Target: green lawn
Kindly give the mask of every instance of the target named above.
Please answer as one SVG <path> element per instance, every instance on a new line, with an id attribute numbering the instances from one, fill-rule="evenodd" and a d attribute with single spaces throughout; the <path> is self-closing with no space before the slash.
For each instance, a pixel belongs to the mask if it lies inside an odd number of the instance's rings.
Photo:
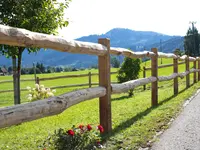
<path id="1" fill-rule="evenodd" d="M 147 87 L 147 91 L 143 91 L 141 86 L 135 89 L 134 97 L 130 98 L 125 94 L 112 95 L 112 122 L 113 130 L 111 134 L 105 137 L 107 149 L 136 149 L 140 146 L 145 147 L 147 142 L 152 139 L 157 132 L 163 129 L 167 128 L 167 124 L 172 117 L 173 117 L 181 110 L 183 102 L 189 97 L 194 94 L 200 85 L 200 83 L 194 84 L 186 90 L 185 87 L 185 79 L 179 79 L 179 94 L 176 96 L 173 95 L 173 81 L 159 83 L 159 106 L 155 107 L 151 107 L 151 98 L 150 83 Z M 25 149 L 23 150 L 39 149 L 38 145 L 40 145 L 49 133 L 53 133 L 54 130 L 60 128 L 69 128 L 73 125 L 86 124 L 99 124 L 99 106 L 98 99 L 94 99 L 92 100 L 83 102 L 77 105 L 71 107 L 59 115 L 48 117 L 19 125 L 3 129 L 0 129 L 0 150 L 8 149 L 12 150 Z M 76 78 L 72 79 L 64 79 L 41 82 L 46 86 L 52 86 L 83 83 L 88 82 L 87 78 Z M 0 94 L 0 106 L 11 105 L 13 101 L 11 92 L 4 94 Z M 159 75 L 170 75 L 172 72 L 172 67 L 159 69 Z M 58 89 L 56 94 L 58 95 L 73 90 L 68 88 L 64 89 Z M 12 84 L 0 84 L 0 89 L 12 89 Z M 34 84 L 31 82 L 22 82 L 22 88 Z M 46 75 L 39 75 L 43 77 L 61 75 L 59 74 L 48 74 Z M 27 93 L 22 91 L 23 102 L 27 101 L 25 98 Z M 185 67 L 184 65 L 180 65 L 180 72 L 184 71 Z M 0 77 L 0 80 L 12 79 L 10 77 Z M 167 59 L 163 59 L 163 63 L 171 63 Z M 92 78 L 93 81 L 97 82 L 97 76 Z M 32 78 L 32 76 L 22 76 L 22 78 Z M 113 75 L 111 80 L 116 81 L 115 75 Z M 85 73 L 89 71 L 76 72 L 79 73 Z M 146 66 L 151 65 L 147 61 Z M 193 83 L 192 78 L 192 73 L 191 76 L 191 83 Z M 150 76 L 150 72 L 146 76 Z M 70 73 L 74 75 L 75 72 Z M 95 72 L 97 70 L 91 70 Z M 69 73 L 62 73 L 65 74 L 69 74 Z"/>
<path id="2" fill-rule="evenodd" d="M 88 83 L 88 77 L 79 77 L 77 78 L 72 78 L 60 79 L 45 81 L 41 81 L 40 84 L 44 84 L 46 88 L 47 87 L 57 86 L 75 84 L 81 84 Z M 57 73 L 47 74 L 38 74 L 37 76 L 41 78 L 49 77 L 60 76 L 75 74 L 86 74 L 90 71 L 93 73 L 97 73 L 99 71 L 93 69 L 93 70 L 89 70 L 70 72 Z M 13 99 L 13 93 L 11 92 L 9 93 L 0 93 L 0 107 L 13 105 L 14 104 Z M 86 87 L 75 87 L 69 88 L 57 89 L 56 95 L 58 95 L 69 92 L 70 91 L 83 88 L 87 88 L 88 86 Z M 6 90 L 13 89 L 13 84 L 11 83 L 2 83 L 4 84 L 0 84 L 0 90 Z M 21 82 L 21 88 L 25 88 L 28 86 L 34 87 L 35 83 L 33 81 L 27 82 Z M 28 92 L 22 91 L 21 93 L 21 97 L 22 103 L 28 101 L 27 98 L 27 96 Z M 12 76 L 0 76 L 0 81 L 3 80 L 12 80 Z M 28 79 L 34 78 L 34 75 L 23 75 L 22 74 L 21 79 Z M 98 82 L 98 76 L 92 76 L 92 82 Z M 116 75 L 112 75 L 111 77 L 112 81 L 116 81 Z M 117 70 L 115 69 L 110 70 L 113 72 Z"/>

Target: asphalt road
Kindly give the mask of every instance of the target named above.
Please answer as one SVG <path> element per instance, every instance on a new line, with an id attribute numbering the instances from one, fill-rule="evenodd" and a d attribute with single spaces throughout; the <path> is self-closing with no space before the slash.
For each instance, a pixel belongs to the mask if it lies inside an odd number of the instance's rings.
<path id="1" fill-rule="evenodd" d="M 151 149 L 154 150 L 200 150 L 200 93 L 194 97 L 191 101 L 184 109 L 180 114 L 173 122 L 169 128 L 160 136 L 158 141 L 154 143 Z"/>

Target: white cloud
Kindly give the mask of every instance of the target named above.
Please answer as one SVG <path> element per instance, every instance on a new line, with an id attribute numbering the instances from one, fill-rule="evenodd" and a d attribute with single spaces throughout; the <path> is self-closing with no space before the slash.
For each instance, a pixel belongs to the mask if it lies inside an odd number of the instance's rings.
<path id="1" fill-rule="evenodd" d="M 106 32 L 111 29 L 116 27 L 129 28 L 135 30 L 150 31 L 154 31 L 166 34 L 173 35 L 185 35 L 189 25 L 189 21 L 197 21 L 196 27 L 199 28 L 200 21 L 199 19 L 200 9 L 198 9 L 198 0 L 72 0 L 72 1 L 69 7 L 66 11 L 66 17 L 69 18 L 70 22 L 69 26 L 61 31 L 60 34 L 68 38 L 75 38 L 86 35 L 93 34 L 101 34 Z"/>

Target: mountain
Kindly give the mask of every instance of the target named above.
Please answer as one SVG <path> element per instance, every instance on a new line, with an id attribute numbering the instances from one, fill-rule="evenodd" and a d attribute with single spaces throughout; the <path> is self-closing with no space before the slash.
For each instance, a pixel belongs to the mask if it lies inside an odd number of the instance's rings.
<path id="1" fill-rule="evenodd" d="M 164 41 L 171 39 L 173 36 L 166 35 L 159 33 L 148 31 L 136 31 L 128 29 L 120 28 L 115 28 L 102 35 L 94 35 L 86 36 L 76 39 L 80 41 L 91 42 L 97 43 L 98 38 L 109 38 L 111 42 L 111 46 L 116 47 L 121 47 L 126 48 L 135 47 L 134 49 L 134 50 L 138 50 L 136 48 L 148 45 L 159 42 L 161 38 Z"/>
<path id="2" fill-rule="evenodd" d="M 159 42 L 160 43 L 155 43 L 147 46 L 147 49 L 152 49 L 150 48 L 155 47 L 159 49 L 159 51 L 166 52 L 164 53 L 172 52 L 176 49 L 184 50 L 184 37 L 174 37 L 170 39 L 161 43 Z"/>
<path id="3" fill-rule="evenodd" d="M 111 46 L 114 47 L 130 48 L 134 51 L 141 51 L 145 49 L 149 50 L 153 47 L 160 47 L 160 39 L 162 39 L 162 51 L 165 52 L 171 52 L 176 48 L 184 49 L 183 48 L 183 37 L 177 36 L 173 36 L 165 35 L 160 33 L 148 31 L 137 31 L 128 29 L 120 28 L 115 28 L 111 30 L 104 34 L 98 35 L 93 35 L 85 36 L 77 39 L 75 40 L 81 41 L 97 43 L 98 39 L 101 38 L 109 38 L 111 42 Z M 47 66 L 69 65 L 74 66 L 78 68 L 83 67 L 89 67 L 94 64 L 97 64 L 97 56 L 93 56 L 80 54 L 75 54 L 63 52 L 53 51 L 55 50 L 48 49 L 46 50 L 42 49 L 36 54 L 29 54 L 25 51 L 22 58 L 22 63 L 24 67 L 31 66 L 33 62 L 40 62 Z M 0 66 L 3 65 L 11 65 L 11 60 L 6 58 L 2 55 L 0 58 Z"/>

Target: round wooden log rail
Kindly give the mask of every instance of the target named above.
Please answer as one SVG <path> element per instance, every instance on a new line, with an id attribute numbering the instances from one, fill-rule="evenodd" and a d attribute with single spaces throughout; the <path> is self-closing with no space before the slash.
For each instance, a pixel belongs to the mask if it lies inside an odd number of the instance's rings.
<path id="1" fill-rule="evenodd" d="M 151 57 L 155 55 L 153 52 L 146 51 L 140 52 L 136 52 L 123 48 L 119 48 L 111 47 L 110 50 L 110 54 L 117 55 L 121 55 L 121 54 L 127 57 L 134 58 L 140 58 L 147 57 Z"/>
<path id="2" fill-rule="evenodd" d="M 69 78 L 84 77 L 88 77 L 88 74 L 80 74 L 78 75 L 71 75 L 59 76 L 53 77 L 43 78 L 39 78 L 40 81 L 55 80 L 56 79 Z M 2 83 L 10 83 L 14 81 L 12 80 L 3 80 L 5 81 L 0 81 L 0 85 Z M 35 81 L 35 79 L 21 79 L 20 82 L 31 81 Z M 91 77 L 92 76 L 100 75 L 98 73 L 91 73 Z M 116 74 L 119 72 L 114 71 L 116 72 L 112 72 L 109 74 L 113 75 L 111 74 Z"/>
<path id="3" fill-rule="evenodd" d="M 188 71 L 180 73 L 173 73 L 172 75 L 168 76 L 159 76 L 158 79 L 160 81 L 166 81 L 171 80 L 177 77 L 178 77 L 182 78 L 180 79 L 185 78 L 183 77 L 191 73 L 198 72 L 200 71 L 200 69 L 193 69 L 195 68 L 191 69 Z"/>
<path id="4" fill-rule="evenodd" d="M 103 87 L 93 87 L 95 88 L 90 88 L 76 91 L 65 94 L 58 96 L 53 97 L 43 100 L 39 100 L 34 102 L 23 104 L 12 106 L 10 107 L 0 108 L 0 128 L 8 127 L 12 125 L 20 124 L 20 123 L 29 121 L 34 120 L 48 116 L 59 114 L 71 106 L 72 106 L 81 102 L 95 98 L 101 97 L 105 95 L 107 90 Z"/>
<path id="5" fill-rule="evenodd" d="M 191 57 L 189 55 L 189 58 L 187 55 L 184 55 L 182 56 L 177 59 L 182 60 L 188 59 L 187 58 L 187 56 L 190 62 L 191 60 L 192 62 L 196 60 L 199 60 L 198 56 L 197 58 Z"/>
<path id="6" fill-rule="evenodd" d="M 21 79 L 20 82 L 33 81 L 35 81 L 35 79 Z M 0 81 L 0 85 L 2 83 L 9 83 L 14 81 L 12 80 L 3 80 L 5 81 Z"/>
<path id="7" fill-rule="evenodd" d="M 119 84 L 113 84 L 111 85 L 112 89 L 112 93 L 114 94 L 118 93 L 129 92 L 127 91 L 136 87 L 144 85 L 149 83 L 154 82 L 157 80 L 155 77 L 150 77 L 148 78 L 142 78 L 135 80 L 133 80 Z"/>
<path id="8" fill-rule="evenodd" d="M 78 74 L 80 75 L 76 74 L 78 75 L 70 75 L 60 76 L 45 78 L 39 78 L 40 82 L 41 81 L 53 80 L 57 79 L 70 78 L 75 78 L 82 77 L 86 77 L 89 75 L 87 74 Z"/>
<path id="9" fill-rule="evenodd" d="M 57 36 L 49 35 L 40 33 L 32 32 L 28 30 L 1 25 L 0 26 L 0 44 L 12 45 L 12 46 L 33 47 L 48 48 L 64 52 L 69 52 L 73 53 L 86 54 L 101 56 L 105 55 L 107 50 L 107 48 L 101 44 L 92 43 L 86 42 L 81 42 L 73 40 L 68 40 L 64 38 Z M 110 54 L 117 55 L 123 54 L 123 55 L 127 57 L 134 58 L 151 57 L 155 55 L 153 52 L 146 51 L 140 52 L 134 52 L 130 50 L 123 48 L 117 48 L 111 47 L 110 50 Z M 174 54 L 170 53 L 166 54 L 167 53 L 158 52 L 158 57 L 163 58 L 176 58 L 178 57 Z M 187 56 L 185 55 L 178 58 L 181 60 L 185 60 Z M 194 61 L 198 59 L 196 59 L 192 57 L 188 57 L 190 61 Z"/>
<path id="10" fill-rule="evenodd" d="M 177 77 L 178 75 L 178 73 L 174 73 L 168 76 L 159 76 L 158 79 L 160 81 L 166 81 L 171 80 Z"/>
<path id="11" fill-rule="evenodd" d="M 0 25 L 0 44 L 5 44 L 14 46 L 33 47 L 48 48 L 64 52 L 78 53 L 81 54 L 88 54 L 102 56 L 106 54 L 107 48 L 104 46 L 100 44 L 91 43 L 87 42 L 80 42 L 72 40 L 68 40 L 64 38 L 57 36 L 50 35 L 39 33 L 33 32 L 23 29 L 10 27 L 8 26 Z"/>
<path id="12" fill-rule="evenodd" d="M 85 42 L 81 42 L 72 40 L 68 40 L 64 38 L 57 36 L 50 35 L 39 33 L 33 32 L 23 29 L 0 25 L 0 44 L 12 45 L 12 46 L 33 47 L 48 48 L 64 52 L 69 52 L 73 53 L 86 54 L 101 56 L 105 55 L 107 50 L 108 49 L 104 46 L 100 44 Z M 151 52 L 133 52 L 130 50 L 122 48 L 111 48 L 110 50 L 110 54 L 116 55 L 125 54 L 125 56 L 135 57 L 139 58 L 147 56 L 151 56 L 155 54 Z"/>
<path id="13" fill-rule="evenodd" d="M 158 58 L 178 58 L 177 55 L 176 55 L 172 53 L 168 53 L 158 52 Z"/>

